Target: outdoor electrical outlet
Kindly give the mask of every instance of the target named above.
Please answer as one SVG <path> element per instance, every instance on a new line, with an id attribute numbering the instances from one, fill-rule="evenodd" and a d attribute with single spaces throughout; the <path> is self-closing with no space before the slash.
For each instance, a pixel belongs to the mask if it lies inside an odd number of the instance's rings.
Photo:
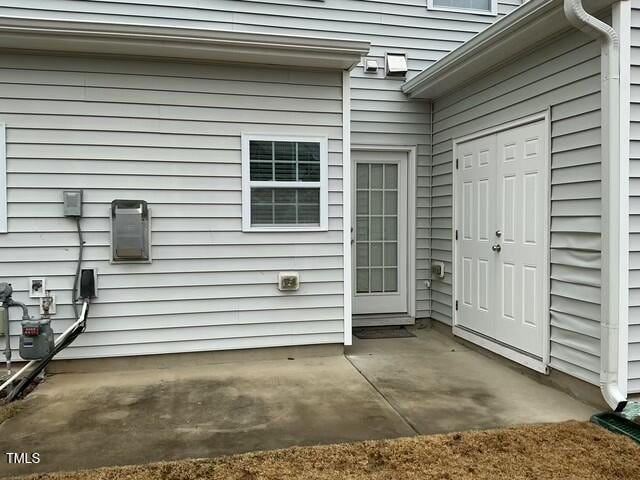
<path id="1" fill-rule="evenodd" d="M 44 315 L 45 314 L 45 310 L 43 307 L 46 300 L 49 300 L 49 308 L 47 313 L 50 315 L 55 315 L 56 313 L 56 296 L 54 295 L 49 295 L 41 298 L 39 303 L 40 305 L 40 315 Z"/>
<path id="2" fill-rule="evenodd" d="M 46 278 L 31 278 L 29 282 L 30 287 L 30 291 L 29 296 L 32 298 L 43 298 L 46 294 Z"/>

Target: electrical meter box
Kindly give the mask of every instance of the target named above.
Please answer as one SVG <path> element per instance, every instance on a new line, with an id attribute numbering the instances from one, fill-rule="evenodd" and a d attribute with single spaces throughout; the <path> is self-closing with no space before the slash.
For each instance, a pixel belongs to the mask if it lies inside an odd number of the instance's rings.
<path id="1" fill-rule="evenodd" d="M 19 344 L 19 353 L 22 359 L 27 360 L 38 360 L 43 359 L 53 351 L 54 347 L 54 334 L 50 324 L 50 319 L 44 320 L 22 320 L 22 333 Z"/>
<path id="2" fill-rule="evenodd" d="M 112 262 L 150 262 L 151 258 L 150 251 L 150 213 L 147 202 L 142 200 L 113 200 L 111 207 L 112 260 Z"/>

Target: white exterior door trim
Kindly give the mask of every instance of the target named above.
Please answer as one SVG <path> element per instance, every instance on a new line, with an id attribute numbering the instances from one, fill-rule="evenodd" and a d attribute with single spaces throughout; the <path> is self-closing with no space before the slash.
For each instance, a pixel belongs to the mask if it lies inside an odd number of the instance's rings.
<path id="1" fill-rule="evenodd" d="M 550 350 L 550 323 L 549 300 L 550 279 L 549 270 L 549 257 L 550 231 L 549 227 L 551 202 L 550 195 L 551 135 L 550 114 L 548 110 L 507 123 L 453 139 L 453 210 L 452 233 L 452 270 L 454 274 L 452 312 L 452 328 L 453 334 L 518 363 L 545 374 L 549 372 Z M 462 328 L 458 323 L 458 313 L 455 307 L 455 303 L 459 298 L 460 287 L 457 272 L 459 258 L 458 243 L 455 238 L 456 230 L 460 231 L 460 220 L 456 211 L 460 193 L 457 186 L 460 170 L 456 169 L 455 162 L 458 157 L 458 145 L 476 139 L 533 123 L 543 121 L 546 126 L 547 137 L 546 166 L 545 199 L 544 244 L 543 273 L 545 280 L 542 294 L 543 302 L 543 314 L 542 335 L 543 347 L 541 360 L 520 352 L 491 339 Z"/>
<path id="2" fill-rule="evenodd" d="M 415 302 L 416 288 L 416 212 L 417 190 L 416 178 L 417 174 L 416 169 L 417 147 L 413 146 L 401 145 L 397 146 L 391 145 L 361 145 L 357 144 L 351 146 L 351 151 L 380 152 L 392 151 L 395 152 L 402 152 L 407 154 L 407 171 L 408 175 L 407 182 L 408 203 L 407 222 L 407 298 L 408 317 L 415 318 L 416 313 L 416 300 Z M 353 187 L 349 185 L 350 190 L 349 194 L 353 196 Z M 353 255 L 351 261 L 354 262 Z M 353 268 L 352 264 L 349 268 Z"/>

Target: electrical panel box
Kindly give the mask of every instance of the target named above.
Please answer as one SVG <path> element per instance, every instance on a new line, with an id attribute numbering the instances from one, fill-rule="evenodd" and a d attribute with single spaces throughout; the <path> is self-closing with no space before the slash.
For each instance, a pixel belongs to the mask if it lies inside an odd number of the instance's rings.
<path id="1" fill-rule="evenodd" d="M 63 200 L 64 216 L 71 217 L 82 217 L 82 190 L 75 190 L 73 191 L 63 191 Z"/>
<path id="2" fill-rule="evenodd" d="M 140 200 L 113 200 L 111 207 L 112 260 L 112 262 L 150 262 L 151 258 L 150 251 L 150 212 L 146 201 Z"/>

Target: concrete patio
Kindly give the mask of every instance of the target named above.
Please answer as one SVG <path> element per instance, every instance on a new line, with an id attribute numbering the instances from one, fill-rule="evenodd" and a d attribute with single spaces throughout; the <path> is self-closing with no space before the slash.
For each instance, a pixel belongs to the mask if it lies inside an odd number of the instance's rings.
<path id="1" fill-rule="evenodd" d="M 2 476 L 203 457 L 300 445 L 310 445 L 387 438 L 530 423 L 588 419 L 596 410 L 553 388 L 540 383 L 508 365 L 462 345 L 435 329 L 417 329 L 415 338 L 357 340 L 347 356 L 254 361 L 148 369 L 54 375 L 25 401 L 25 409 L 0 426 L 0 451 L 5 452 L 40 452 L 41 463 L 33 465 L 1 465 Z"/>

